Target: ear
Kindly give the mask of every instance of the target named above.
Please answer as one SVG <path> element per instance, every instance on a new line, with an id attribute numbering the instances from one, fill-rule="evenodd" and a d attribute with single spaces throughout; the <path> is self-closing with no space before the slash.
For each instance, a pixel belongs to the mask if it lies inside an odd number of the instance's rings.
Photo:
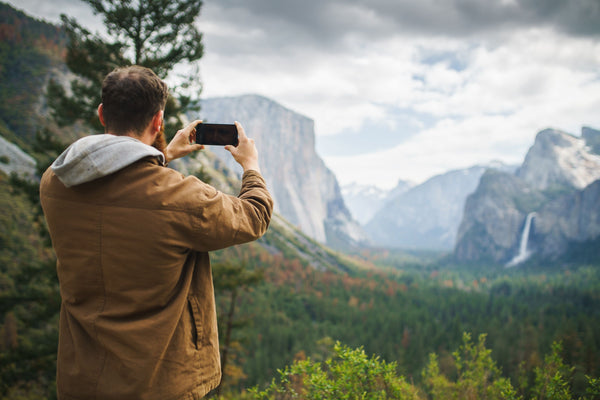
<path id="1" fill-rule="evenodd" d="M 103 126 L 106 126 L 104 119 L 103 112 L 103 105 L 104 104 L 100 103 L 97 110 L 98 112 L 98 116 L 100 121 Z"/>
<path id="2" fill-rule="evenodd" d="M 153 133 L 154 132 L 159 132 L 164 121 L 163 117 L 164 113 L 163 110 L 159 110 L 154 116 L 152 120 Z"/>

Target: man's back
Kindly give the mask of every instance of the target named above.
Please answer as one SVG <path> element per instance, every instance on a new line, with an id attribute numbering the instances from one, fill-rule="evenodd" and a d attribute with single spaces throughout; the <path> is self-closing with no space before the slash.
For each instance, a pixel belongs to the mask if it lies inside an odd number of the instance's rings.
<path id="1" fill-rule="evenodd" d="M 177 172 L 161 166 L 155 158 L 148 157 L 135 162 L 114 173 L 67 188 L 50 169 L 43 176 L 40 189 L 42 202 L 58 261 L 57 268 L 63 301 L 61 312 L 58 366 L 58 389 L 60 398 L 161 399 L 199 398 L 218 384 L 220 377 L 218 342 L 213 288 L 208 251 L 254 240 L 266 232 L 272 210 L 272 201 L 258 172 L 249 171 L 244 174 L 242 189 L 238 198 L 226 195 L 192 177 L 185 178 Z"/>

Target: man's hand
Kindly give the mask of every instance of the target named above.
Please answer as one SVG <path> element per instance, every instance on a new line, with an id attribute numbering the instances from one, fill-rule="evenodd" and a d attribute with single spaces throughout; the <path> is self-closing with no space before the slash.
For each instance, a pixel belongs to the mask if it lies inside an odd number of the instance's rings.
<path id="1" fill-rule="evenodd" d="M 187 155 L 194 151 L 204 149 L 205 146 L 195 143 L 195 138 L 196 134 L 195 129 L 196 125 L 202 121 L 196 120 L 191 123 L 183 129 L 178 131 L 169 144 L 166 149 L 166 154 L 167 162 L 169 162 Z"/>
<path id="2" fill-rule="evenodd" d="M 248 138 L 245 133 L 244 129 L 240 123 L 236 121 L 235 124 L 237 128 L 239 142 L 237 146 L 228 145 L 224 148 L 229 151 L 237 162 L 241 165 L 244 171 L 253 170 L 260 172 L 258 160 L 258 153 L 253 139 Z"/>

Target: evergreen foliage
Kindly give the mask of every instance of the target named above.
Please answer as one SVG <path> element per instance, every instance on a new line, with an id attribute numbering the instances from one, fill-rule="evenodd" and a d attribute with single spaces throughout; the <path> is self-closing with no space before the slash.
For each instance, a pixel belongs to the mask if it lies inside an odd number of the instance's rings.
<path id="1" fill-rule="evenodd" d="M 240 328 L 237 334 L 246 338 L 245 347 L 238 357 L 246 379 L 239 382 L 238 389 L 265 382 L 300 355 L 308 353 L 313 360 L 324 352 L 317 343 L 323 338 L 331 337 L 353 347 L 363 346 L 366 351 L 397 363 L 398 372 L 418 384 L 423 378 L 420 374 L 427 364 L 429 353 L 436 353 L 442 373 L 457 374 L 451 350 L 463 342 L 463 331 L 479 336 L 484 334 L 495 361 L 487 366 L 493 380 L 500 382 L 502 377 L 510 379 L 519 395 L 529 395 L 535 380 L 535 368 L 543 366 L 543 355 L 554 341 L 562 341 L 564 348 L 562 355 L 575 369 L 569 379 L 571 391 L 578 396 L 586 395 L 587 376 L 598 376 L 600 327 L 596 322 L 599 317 L 600 297 L 598 289 L 600 270 L 596 267 L 575 267 L 564 269 L 548 266 L 527 269 L 477 268 L 453 266 L 440 269 L 439 265 L 420 266 L 400 271 L 381 268 L 345 273 L 312 269 L 299 260 L 288 259 L 277 254 L 271 255 L 254 245 L 237 250 L 245 255 L 244 264 L 248 269 L 265 268 L 265 281 L 238 297 L 239 315 L 251 317 L 254 324 Z M 220 252 L 217 259 L 235 260 L 240 254 Z"/>
<path id="2" fill-rule="evenodd" d="M 457 380 L 453 382 L 440 372 L 439 362 L 436 355 L 432 353 L 429 357 L 429 363 L 423 372 L 424 382 L 430 397 L 434 399 L 464 399 L 468 400 L 485 399 L 504 399 L 509 400 L 518 398 L 516 390 L 512 386 L 509 380 L 501 376 L 500 370 L 496 365 L 491 356 L 491 351 L 485 347 L 485 334 L 480 335 L 477 344 L 473 344 L 470 334 L 463 333 L 463 343 L 457 351 L 453 352 L 454 366 L 456 370 Z"/>
<path id="3" fill-rule="evenodd" d="M 101 84 L 105 76 L 116 67 L 136 64 L 150 68 L 162 79 L 169 77 L 177 84 L 170 88 L 170 96 L 165 110 L 166 122 L 165 132 L 171 136 L 182 124 L 181 116 L 188 110 L 198 110 L 201 86 L 198 77 L 198 61 L 203 55 L 202 36 L 195 24 L 195 19 L 199 15 L 202 4 L 201 0 L 140 0 L 132 1 L 110 0 L 82 0 L 92 7 L 95 14 L 100 15 L 107 30 L 102 35 L 90 32 L 75 20 L 62 14 L 63 27 L 68 36 L 66 64 L 78 78 L 71 81 L 70 94 L 66 91 L 60 82 L 51 81 L 48 86 L 48 97 L 53 116 L 62 127 L 80 122 L 95 132 L 104 131 L 97 117 L 97 108 L 101 101 Z M 174 70 L 183 63 L 189 68 L 184 75 L 174 76 Z"/>
<path id="4" fill-rule="evenodd" d="M 569 386 L 569 382 L 575 368 L 566 366 L 560 356 L 563 346 L 559 343 L 553 343 L 552 348 L 552 353 L 545 357 L 543 365 L 535 368 L 535 385 L 533 389 L 533 398 L 540 399 L 549 398 L 559 400 L 569 400 L 573 398 Z"/>
<path id="5" fill-rule="evenodd" d="M 44 239 L 40 234 L 41 230 L 35 207 L 28 197 L 10 185 L 7 178 L 0 174 L 0 210 L 12 210 L 0 214 L 0 399 L 10 393 L 37 393 L 43 398 L 53 398 L 55 394 L 54 386 L 58 320 L 57 312 L 60 302 L 58 287 L 55 277 L 55 263 Z"/>
<path id="6" fill-rule="evenodd" d="M 220 293 L 218 306 L 221 317 L 218 321 L 220 336 L 220 351 L 221 357 L 222 379 L 216 390 L 217 395 L 226 385 L 237 384 L 241 378 L 246 377 L 239 365 L 233 363 L 237 357 L 236 351 L 242 347 L 242 343 L 238 340 L 232 340 L 233 329 L 238 329 L 250 323 L 250 318 L 236 318 L 236 312 L 238 295 L 249 287 L 257 284 L 264 278 L 262 269 L 248 270 L 245 263 L 235 262 L 216 263 L 212 265 L 213 278 L 215 291 Z"/>

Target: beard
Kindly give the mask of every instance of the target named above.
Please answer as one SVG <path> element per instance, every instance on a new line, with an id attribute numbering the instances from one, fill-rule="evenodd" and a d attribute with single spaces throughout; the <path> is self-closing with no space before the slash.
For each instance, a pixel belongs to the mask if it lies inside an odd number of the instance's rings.
<path id="1" fill-rule="evenodd" d="M 166 136 L 164 130 L 164 124 L 162 124 L 159 132 L 156 137 L 154 142 L 153 142 L 152 146 L 161 152 L 165 157 L 165 161 L 166 159 L 166 146 L 167 148 Z"/>

